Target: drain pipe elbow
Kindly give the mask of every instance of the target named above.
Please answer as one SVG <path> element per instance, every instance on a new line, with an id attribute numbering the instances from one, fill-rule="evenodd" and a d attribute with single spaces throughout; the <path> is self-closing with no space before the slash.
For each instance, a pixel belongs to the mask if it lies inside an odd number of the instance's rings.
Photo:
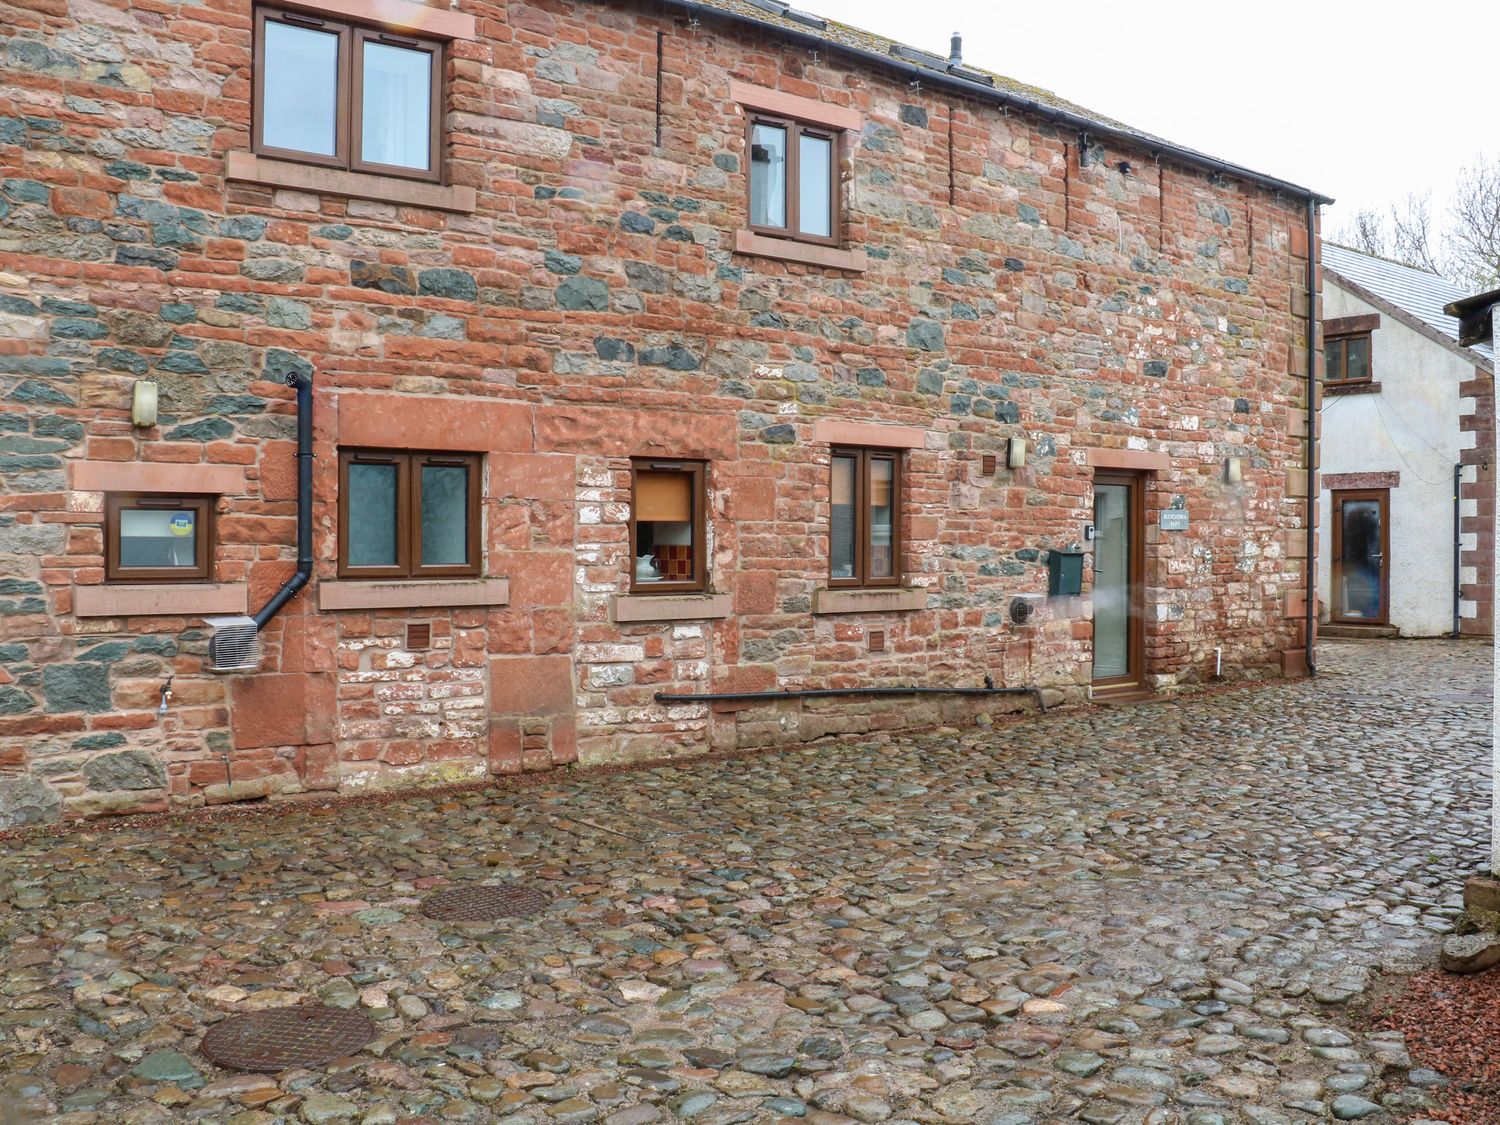
<path id="1" fill-rule="evenodd" d="M 296 571 L 252 618 L 258 633 L 309 582 L 312 571 L 312 484 L 313 404 L 311 375 L 294 373 L 286 376 L 286 384 L 296 390 L 298 429 L 297 469 L 298 473 L 297 508 L 297 535 L 298 555 Z"/>

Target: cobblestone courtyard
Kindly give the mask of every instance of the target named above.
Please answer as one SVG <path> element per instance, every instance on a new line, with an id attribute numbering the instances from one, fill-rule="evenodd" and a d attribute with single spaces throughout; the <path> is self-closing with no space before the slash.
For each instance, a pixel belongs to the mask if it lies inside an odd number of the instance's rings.
<path id="1" fill-rule="evenodd" d="M 11 1119 L 69 1122 L 576 1122 L 907 1121 L 1177 1123 L 1440 1120 L 1426 1101 L 1440 1077 L 1410 1066 L 1400 1041 L 1364 1034 L 1358 1014 L 1378 973 L 1423 965 L 1458 912 L 1462 879 L 1483 863 L 1488 794 L 1489 648 L 1465 643 L 1324 644 L 1317 681 L 1022 720 L 990 730 L 884 739 L 628 774 L 564 777 L 497 792 L 134 826 L 97 825 L 3 843 L 0 1050 Z M 380 1035 L 365 1051 L 323 1069 L 256 1076 L 217 1070 L 197 1050 L 204 1028 L 231 1013 L 314 999 L 367 1012 Z M 444 883 L 519 882 L 544 890 L 552 904 L 535 916 L 489 924 L 436 923 L 418 913 L 420 899 Z"/>

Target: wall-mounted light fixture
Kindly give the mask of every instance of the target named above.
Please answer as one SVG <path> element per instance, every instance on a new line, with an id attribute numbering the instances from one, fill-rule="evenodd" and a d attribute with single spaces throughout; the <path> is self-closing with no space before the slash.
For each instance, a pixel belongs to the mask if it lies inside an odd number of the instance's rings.
<path id="1" fill-rule="evenodd" d="M 1223 478 L 1226 483 L 1234 485 L 1241 483 L 1243 478 L 1242 461 L 1240 457 L 1230 457 L 1225 460 L 1223 470 Z"/>
<path id="2" fill-rule="evenodd" d="M 158 385 L 152 380 L 137 380 L 133 388 L 131 417 L 133 424 L 140 428 L 151 428 L 156 426 L 158 410 Z"/>
<path id="3" fill-rule="evenodd" d="M 1025 467 L 1027 460 L 1027 440 L 1023 437 L 1012 437 L 1008 439 L 1006 461 L 1008 468 L 1013 470 Z"/>

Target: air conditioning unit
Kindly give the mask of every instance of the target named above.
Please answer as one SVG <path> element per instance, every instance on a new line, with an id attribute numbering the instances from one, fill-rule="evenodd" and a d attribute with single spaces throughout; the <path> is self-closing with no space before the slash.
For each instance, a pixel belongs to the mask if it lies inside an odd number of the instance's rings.
<path id="1" fill-rule="evenodd" d="M 258 670 L 261 655 L 258 631 L 253 617 L 237 615 L 205 618 L 205 622 L 210 628 L 207 666 L 210 671 L 221 673 Z"/>

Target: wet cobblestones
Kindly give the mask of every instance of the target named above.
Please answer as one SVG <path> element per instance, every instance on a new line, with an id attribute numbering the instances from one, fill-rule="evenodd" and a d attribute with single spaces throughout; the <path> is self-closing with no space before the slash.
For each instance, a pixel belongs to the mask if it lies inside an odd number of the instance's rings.
<path id="1" fill-rule="evenodd" d="M 1486 838 L 1490 649 L 1472 643 L 1325 644 L 1317 681 L 1037 718 L 988 730 L 888 738 L 618 775 L 558 775 L 533 788 L 141 827 L 95 826 L 5 843 L 0 1060 L 9 1112 L 62 1122 L 487 1122 L 728 1125 L 747 1121 L 1140 1125 L 1440 1120 L 1441 1076 L 1410 1069 L 1402 1041 L 1355 1017 L 1375 975 L 1423 966 L 1459 911 L 1462 878 L 1482 865 Z M 378 1029 L 368 1048 L 324 1068 L 258 1076 L 218 1070 L 196 1051 L 205 1028 L 233 1013 L 314 1001 L 364 1012 Z M 539 914 L 489 923 L 439 923 L 419 912 L 426 894 L 485 880 L 534 886 L 551 900 Z"/>

